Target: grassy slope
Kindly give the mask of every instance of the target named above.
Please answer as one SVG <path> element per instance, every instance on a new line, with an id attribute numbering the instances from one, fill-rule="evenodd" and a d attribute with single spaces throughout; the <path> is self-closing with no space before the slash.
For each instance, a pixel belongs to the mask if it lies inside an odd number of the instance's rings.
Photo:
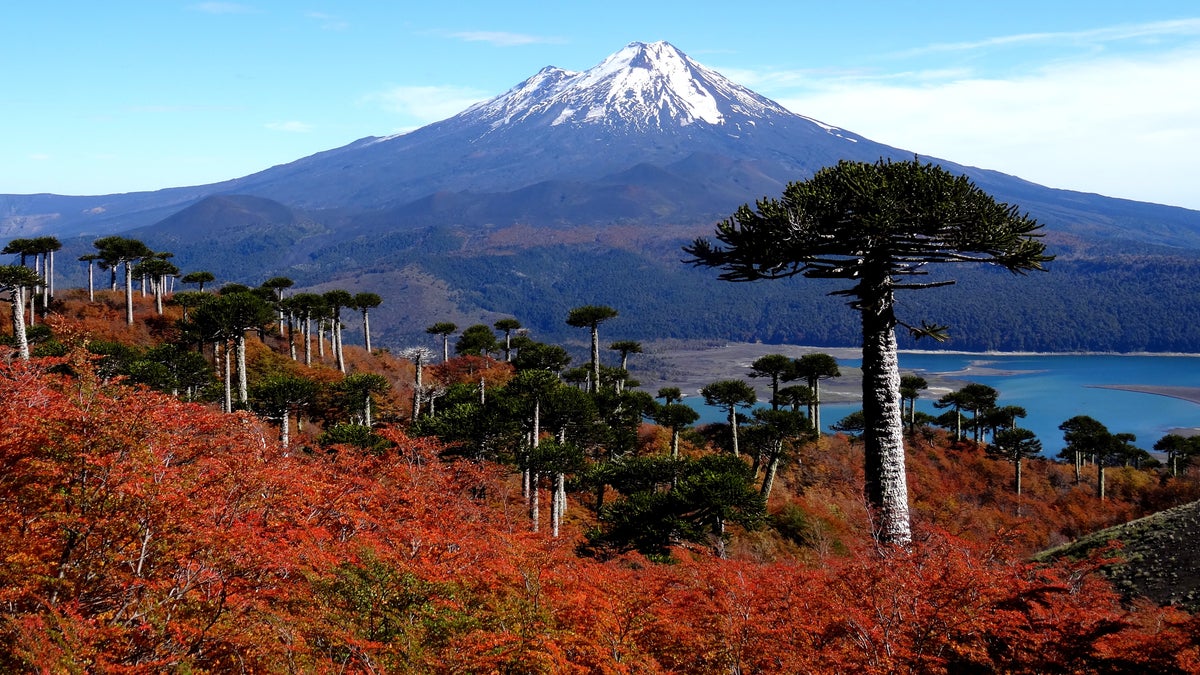
<path id="1" fill-rule="evenodd" d="M 1124 594 L 1148 598 L 1161 605 L 1175 605 L 1192 612 L 1200 611 L 1200 549 L 1194 540 L 1200 529 L 1200 502 L 1193 502 L 1099 531 L 1075 541 L 1039 554 L 1038 559 L 1047 560 L 1065 557 L 1080 558 L 1115 541 L 1120 546 L 1115 555 L 1117 561 L 1104 567 L 1105 573 Z"/>

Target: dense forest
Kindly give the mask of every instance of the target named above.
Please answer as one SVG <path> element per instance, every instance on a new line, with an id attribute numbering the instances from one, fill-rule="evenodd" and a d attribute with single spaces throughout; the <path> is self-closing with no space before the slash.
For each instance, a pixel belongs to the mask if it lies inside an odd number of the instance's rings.
<path id="1" fill-rule="evenodd" d="M 1082 560 L 1034 563 L 1031 554 L 1096 530 L 1200 498 L 1197 443 L 1176 436 L 1160 440 L 1158 461 L 1090 418 L 1065 420 L 1062 461 L 1042 457 L 1014 428 L 1020 412 L 1002 407 L 1001 393 L 969 387 L 942 398 L 943 418 L 906 413 L 905 452 L 914 530 L 908 547 L 881 546 L 866 502 L 861 419 L 841 419 L 836 436 L 811 433 L 829 363 L 763 357 L 748 375 L 772 381 L 772 404 L 748 415 L 755 396 L 745 380 L 714 381 L 704 395 L 729 410 L 729 423 L 699 426 L 677 391 L 642 392 L 625 358 L 641 350 L 635 334 L 609 334 L 621 311 L 602 305 L 575 307 L 554 319 L 593 344 L 591 359 L 575 359 L 560 345 L 534 341 L 523 330 L 524 315 L 463 327 L 444 320 L 421 328 L 426 343 L 401 352 L 368 347 L 371 311 L 402 299 L 343 291 L 309 292 L 278 276 L 249 287 L 178 267 L 136 240 L 113 237 L 96 241 L 97 285 L 62 291 L 45 282 L 56 242 L 13 242 L 6 251 L 22 257 L 0 280 L 11 299 L 0 315 L 12 328 L 0 367 L 0 397 L 7 421 L 0 443 L 3 550 L 0 670 L 19 672 L 859 672 L 1195 672 L 1200 669 L 1200 622 L 1193 607 L 1161 607 L 1119 592 L 1097 571 L 1123 554 L 1110 547 Z M 907 402 L 924 394 L 911 375 L 901 386 Z M 361 341 L 342 342 L 342 327 L 361 326 Z"/>

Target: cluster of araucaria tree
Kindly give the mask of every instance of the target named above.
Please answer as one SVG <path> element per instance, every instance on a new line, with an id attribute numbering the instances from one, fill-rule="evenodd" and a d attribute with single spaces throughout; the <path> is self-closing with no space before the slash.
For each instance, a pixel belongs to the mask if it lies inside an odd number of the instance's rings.
<path id="1" fill-rule="evenodd" d="M 864 429 L 868 499 L 878 514 L 880 540 L 905 546 L 911 539 L 904 464 L 900 382 L 896 356 L 895 326 L 902 325 L 917 335 L 944 336 L 944 326 L 903 323 L 895 314 L 894 293 L 899 290 L 927 288 L 952 282 L 913 282 L 934 263 L 991 264 L 1019 273 L 1041 269 L 1046 260 L 1037 222 L 1019 213 L 1017 207 L 998 203 L 964 177 L 953 175 L 938 166 L 915 161 L 870 163 L 844 162 L 818 171 L 810 180 L 789 184 L 781 200 L 761 199 L 753 209 L 747 204 L 718 226 L 716 244 L 702 238 L 685 248 L 694 264 L 722 269 L 721 278 L 736 282 L 797 276 L 848 280 L 850 287 L 836 293 L 847 296 L 862 318 Z M 200 327 L 199 339 L 222 343 L 235 342 L 242 353 L 245 331 L 263 325 L 247 290 L 216 311 L 213 324 Z M 116 275 L 117 265 L 124 265 L 128 323 L 132 323 L 132 266 L 162 259 L 137 241 L 114 237 L 97 241 L 99 261 Z M 595 332 L 598 324 L 611 316 L 594 307 L 574 311 L 567 322 L 592 329 L 593 341 L 589 392 L 601 392 Z M 162 280 L 171 274 L 166 266 L 157 263 L 142 271 L 147 277 Z M 246 401 L 243 366 L 239 376 L 239 401 Z M 628 405 L 616 404 L 615 410 L 628 413 Z M 314 317 L 300 313 L 305 323 Z"/>

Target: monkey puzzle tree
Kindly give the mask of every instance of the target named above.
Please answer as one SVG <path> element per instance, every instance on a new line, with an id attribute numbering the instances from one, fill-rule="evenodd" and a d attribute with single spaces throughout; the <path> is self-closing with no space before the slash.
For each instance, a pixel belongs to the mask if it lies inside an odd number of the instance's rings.
<path id="1" fill-rule="evenodd" d="M 361 312 L 362 316 L 364 336 L 364 346 L 368 353 L 372 352 L 369 316 L 370 310 L 379 306 L 382 304 L 382 298 L 378 294 L 371 292 L 361 292 L 353 295 L 353 301 L 351 306 Z"/>
<path id="2" fill-rule="evenodd" d="M 920 392 L 928 389 L 928 383 L 926 379 L 918 375 L 912 374 L 901 375 L 900 382 L 901 412 L 904 413 L 904 402 L 908 401 L 908 412 L 907 414 L 910 430 L 915 427 L 916 420 L 915 407 L 916 401 L 920 396 Z"/>
<path id="3" fill-rule="evenodd" d="M 457 330 L 457 325 L 451 322 L 438 322 L 427 327 L 425 330 L 427 334 L 440 336 L 442 340 L 442 347 L 443 363 L 449 360 L 449 336 Z"/>
<path id="4" fill-rule="evenodd" d="M 132 274 L 149 280 L 152 287 L 155 300 L 156 313 L 161 316 L 163 312 L 163 300 L 166 284 L 166 278 L 179 274 L 179 269 L 166 259 L 155 257 L 149 257 L 140 261 L 132 270 Z"/>
<path id="5" fill-rule="evenodd" d="M 319 389 L 317 382 L 301 376 L 288 374 L 272 375 L 256 384 L 251 391 L 251 399 L 253 407 L 266 417 L 278 420 L 280 424 L 280 441 L 283 448 L 287 449 L 290 444 L 290 413 L 315 399 Z"/>
<path id="6" fill-rule="evenodd" d="M 804 355 L 792 363 L 793 377 L 805 380 L 812 393 L 809 405 L 809 418 L 814 429 L 819 433 L 821 428 L 820 409 L 820 380 L 841 376 L 836 359 L 828 354 L 820 353 L 813 353 Z"/>
<path id="7" fill-rule="evenodd" d="M 755 378 L 765 377 L 770 378 L 772 395 L 770 402 L 772 409 L 778 409 L 782 402 L 780 398 L 780 383 L 790 376 L 793 363 L 792 359 L 782 354 L 767 354 L 757 359 L 750 364 L 750 377 Z"/>
<path id="8" fill-rule="evenodd" d="M 505 318 L 495 322 L 493 325 L 495 329 L 500 330 L 504 332 L 504 341 L 505 361 L 510 363 L 511 359 L 512 344 L 512 332 L 522 329 L 522 324 L 516 318 Z"/>
<path id="9" fill-rule="evenodd" d="M 182 283 L 193 284 L 198 284 L 198 292 L 203 292 L 204 284 L 209 283 L 215 280 L 215 276 L 211 272 L 205 271 L 197 271 L 185 274 L 180 280 Z"/>
<path id="10" fill-rule="evenodd" d="M 726 410 L 731 432 L 732 453 L 739 456 L 738 437 L 737 407 L 750 407 L 758 400 L 753 387 L 741 380 L 721 380 L 705 386 L 700 391 L 707 405 L 717 406 Z"/>
<path id="11" fill-rule="evenodd" d="M 153 251 L 141 241 L 118 236 L 111 236 L 98 239 L 93 244 L 98 250 L 103 259 L 114 272 L 118 265 L 124 265 L 124 277 L 126 305 L 126 321 L 128 325 L 133 325 L 132 267 L 134 262 L 153 255 Z"/>
<path id="12" fill-rule="evenodd" d="M 323 297 L 329 310 L 331 325 L 331 340 L 336 364 L 339 371 L 345 373 L 346 369 L 342 344 L 342 326 L 340 317 L 341 309 L 354 305 L 354 296 L 347 291 L 339 289 L 324 292 Z"/>
<path id="13" fill-rule="evenodd" d="M 1008 460 L 1014 464 L 1014 490 L 1019 497 L 1022 492 L 1022 463 L 1024 459 L 1036 457 L 1042 452 L 1042 444 L 1031 430 L 1015 427 L 1011 427 L 999 431 L 995 433 L 992 445 L 988 447 L 989 452 Z"/>
<path id="14" fill-rule="evenodd" d="M 101 260 L 101 255 L 97 253 L 83 254 L 77 259 L 81 262 L 86 262 L 88 266 L 88 285 L 89 301 L 94 303 L 94 275 L 95 265 L 97 261 Z"/>
<path id="15" fill-rule="evenodd" d="M 591 379 L 589 389 L 593 394 L 599 390 L 600 377 L 599 354 L 598 325 L 618 315 L 618 311 L 608 306 L 587 305 L 571 309 L 565 322 L 570 326 L 579 328 L 588 327 L 591 333 Z"/>
<path id="16" fill-rule="evenodd" d="M 277 276 L 269 279 L 262 284 L 261 287 L 270 291 L 273 297 L 274 303 L 278 310 L 279 327 L 279 331 L 282 335 L 285 329 L 285 321 L 283 303 L 283 294 L 284 290 L 293 286 L 295 282 L 291 279 L 287 277 Z M 191 275 L 187 275 L 182 279 L 185 283 Z M 212 275 L 208 273 L 192 273 L 195 274 L 207 274 L 210 278 Z"/>
<path id="17" fill-rule="evenodd" d="M 11 308 L 13 335 L 20 357 L 25 360 L 31 358 L 24 320 L 24 292 L 26 288 L 34 288 L 41 281 L 35 271 L 21 265 L 0 266 L 0 292 L 7 291 L 11 294 Z"/>
<path id="18" fill-rule="evenodd" d="M 903 448 L 903 434 L 895 326 L 902 325 L 917 335 L 945 338 L 944 327 L 922 323 L 918 328 L 896 318 L 894 296 L 896 290 L 921 289 L 950 284 L 952 280 L 917 283 L 904 278 L 927 274 L 930 263 L 990 263 L 1018 274 L 1043 269 L 1045 245 L 1039 241 L 1041 225 L 1009 205 L 997 202 L 966 178 L 917 160 L 897 162 L 882 159 L 874 164 L 846 161 L 819 171 L 809 180 L 788 184 L 781 199 L 761 199 L 753 209 L 745 204 L 717 227 L 717 244 L 701 237 L 685 248 L 692 264 L 722 269 L 721 279 L 737 282 L 798 276 L 848 280 L 852 285 L 833 294 L 850 297 L 849 305 L 862 315 L 864 432 L 867 494 L 880 519 L 879 540 L 905 546 L 911 538 Z"/>

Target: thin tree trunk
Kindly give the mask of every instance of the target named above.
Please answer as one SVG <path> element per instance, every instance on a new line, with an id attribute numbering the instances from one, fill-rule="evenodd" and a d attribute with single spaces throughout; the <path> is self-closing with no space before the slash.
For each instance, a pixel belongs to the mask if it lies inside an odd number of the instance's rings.
<path id="1" fill-rule="evenodd" d="M 1104 501 L 1106 497 L 1105 472 L 1105 468 L 1102 463 L 1097 463 L 1098 470 L 1097 473 L 1098 478 L 1097 483 L 1097 497 L 1102 501 Z"/>
<path id="2" fill-rule="evenodd" d="M 1015 461 L 1015 491 L 1018 498 L 1022 493 L 1022 459 L 1018 456 Z"/>
<path id="3" fill-rule="evenodd" d="M 364 308 L 363 313 L 363 322 L 364 332 L 365 348 L 369 355 L 372 351 L 369 317 L 368 311 Z"/>
<path id="4" fill-rule="evenodd" d="M 811 383 L 812 397 L 812 404 L 810 407 L 810 419 L 814 430 L 819 434 L 821 431 L 820 404 L 820 378 L 814 378 Z"/>
<path id="5" fill-rule="evenodd" d="M 345 375 L 346 369 L 342 343 L 342 333 L 340 319 L 335 319 L 333 325 L 333 336 L 335 355 L 337 368 Z"/>
<path id="6" fill-rule="evenodd" d="M 728 420 L 731 429 L 732 451 L 734 456 L 736 457 L 740 456 L 738 441 L 738 429 L 736 413 L 736 408 L 734 405 L 730 405 L 729 409 Z"/>
<path id="7" fill-rule="evenodd" d="M 89 302 L 95 302 L 94 283 L 94 261 L 88 260 L 88 280 Z"/>
<path id="8" fill-rule="evenodd" d="M 285 408 L 282 412 L 281 425 L 281 444 L 284 449 L 288 449 L 290 440 L 289 436 L 290 418 L 289 411 Z"/>
<path id="9" fill-rule="evenodd" d="M 224 396 L 223 401 L 224 412 L 232 412 L 232 374 L 231 359 L 229 345 L 227 341 L 221 341 L 221 348 L 224 374 L 223 381 Z"/>
<path id="10" fill-rule="evenodd" d="M 878 538 L 880 542 L 905 547 L 911 542 L 910 516 L 906 481 L 902 418 L 899 403 L 899 374 L 893 303 L 889 281 L 883 280 L 876 287 L 881 289 L 876 298 L 863 299 L 861 309 L 864 339 L 862 368 L 863 382 L 865 473 L 868 500 L 879 519 Z"/>
<path id="11" fill-rule="evenodd" d="M 761 487 L 760 492 L 764 500 L 769 498 L 781 459 L 782 451 L 782 441 L 775 441 L 774 445 Z"/>
<path id="12" fill-rule="evenodd" d="M 678 428 L 672 428 L 671 443 L 671 458 L 679 458 L 679 440 L 680 434 Z"/>
<path id="13" fill-rule="evenodd" d="M 248 392 L 246 366 L 246 343 L 244 331 L 239 330 L 236 340 L 236 351 L 238 374 L 238 399 L 240 404 L 245 404 L 248 399 Z"/>
<path id="14" fill-rule="evenodd" d="M 20 358 L 27 361 L 30 359 L 30 351 L 28 343 L 24 320 L 24 302 L 23 293 L 24 289 L 18 285 L 12 289 L 11 307 L 12 321 L 14 338 L 18 347 Z"/>
<path id="15" fill-rule="evenodd" d="M 592 381 L 590 384 L 590 390 L 593 394 L 599 391 L 600 381 L 599 356 L 598 327 L 594 324 L 591 328 L 591 351 Z"/>
<path id="16" fill-rule="evenodd" d="M 131 261 L 125 261 L 125 289 L 126 311 L 126 319 L 127 325 L 133 325 L 134 321 L 133 308 L 133 286 L 131 266 Z"/>
<path id="17" fill-rule="evenodd" d="M 311 323 L 310 318 L 306 315 L 302 320 L 302 337 L 304 344 L 304 362 L 306 366 L 312 366 L 311 333 Z"/>
<path id="18" fill-rule="evenodd" d="M 538 486 L 539 480 L 539 474 L 535 471 L 531 471 L 529 509 L 529 515 L 531 523 L 531 531 L 538 532 L 540 528 L 540 515 L 539 492 Z"/>

